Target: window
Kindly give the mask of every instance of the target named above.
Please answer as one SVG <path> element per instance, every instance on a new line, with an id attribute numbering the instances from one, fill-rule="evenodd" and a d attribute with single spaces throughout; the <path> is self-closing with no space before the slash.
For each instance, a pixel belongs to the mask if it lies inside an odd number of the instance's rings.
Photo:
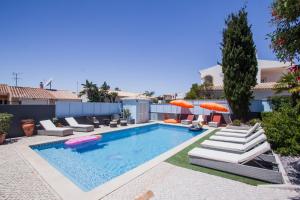
<path id="1" fill-rule="evenodd" d="M 213 77 L 211 75 L 207 75 L 202 79 L 204 79 L 204 83 L 211 84 L 213 84 Z"/>

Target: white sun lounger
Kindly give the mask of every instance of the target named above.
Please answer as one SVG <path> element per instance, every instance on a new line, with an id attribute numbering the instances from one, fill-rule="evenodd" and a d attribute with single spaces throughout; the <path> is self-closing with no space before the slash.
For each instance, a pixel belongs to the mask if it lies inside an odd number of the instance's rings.
<path id="1" fill-rule="evenodd" d="M 205 121 L 203 117 L 203 115 L 199 115 L 197 119 L 198 120 L 193 120 L 192 123 L 193 126 L 196 126 L 200 123 L 206 122 Z"/>
<path id="2" fill-rule="evenodd" d="M 260 127 L 260 123 L 256 123 L 254 126 L 247 130 L 234 129 L 224 128 L 223 128 L 219 131 L 223 132 L 227 132 L 242 133 L 246 134 L 250 133 L 250 134 Z"/>
<path id="3" fill-rule="evenodd" d="M 227 132 L 223 132 L 219 131 L 215 133 L 215 135 L 220 136 L 230 137 L 245 138 L 250 136 L 251 135 L 256 133 L 257 132 L 259 132 L 259 131 L 264 133 L 264 130 L 262 129 L 259 130 L 254 133 L 250 132 L 249 132 L 245 134 L 243 133 L 239 133 Z"/>
<path id="4" fill-rule="evenodd" d="M 65 119 L 70 126 L 70 127 L 74 129 L 74 131 L 83 132 L 87 132 L 92 131 L 94 130 L 94 126 L 93 125 L 79 124 L 77 122 L 73 117 L 67 117 L 69 118 L 65 118 Z"/>
<path id="5" fill-rule="evenodd" d="M 42 120 L 44 121 L 40 121 L 41 126 L 45 129 L 43 130 L 38 130 L 38 134 L 43 135 L 59 136 L 63 136 L 72 135 L 73 133 L 73 129 L 71 128 L 67 128 L 57 127 L 51 122 L 53 121 L 47 120 Z"/>
<path id="6" fill-rule="evenodd" d="M 261 135 L 264 134 L 264 130 L 262 129 L 259 130 L 253 134 L 252 134 L 248 137 L 236 137 L 222 136 L 214 135 L 209 138 L 211 140 L 221 141 L 225 142 L 240 143 L 244 144 L 247 143 Z"/>
<path id="7" fill-rule="evenodd" d="M 277 168 L 273 169 L 275 163 L 265 162 L 260 156 L 265 153 L 271 150 L 269 143 L 265 142 L 264 143 L 256 147 L 251 150 L 241 154 L 232 153 L 221 151 L 209 149 L 201 148 L 195 148 L 188 152 L 189 159 L 190 163 L 201 166 L 219 170 L 260 180 L 266 181 L 274 183 L 283 183 L 282 175 Z"/>
<path id="8" fill-rule="evenodd" d="M 263 134 L 261 134 L 261 135 L 251 141 L 248 142 L 244 144 L 233 143 L 229 142 L 216 141 L 210 140 L 205 140 L 205 141 L 201 143 L 201 147 L 212 149 L 225 151 L 237 153 L 241 153 L 245 152 L 262 143 L 266 141 L 267 137 Z"/>

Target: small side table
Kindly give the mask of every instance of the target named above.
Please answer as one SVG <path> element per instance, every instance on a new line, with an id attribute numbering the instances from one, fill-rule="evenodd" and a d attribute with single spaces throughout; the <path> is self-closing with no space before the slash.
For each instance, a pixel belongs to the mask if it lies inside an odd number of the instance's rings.
<path id="1" fill-rule="evenodd" d="M 127 120 L 121 120 L 120 123 L 121 126 L 127 126 Z"/>
<path id="2" fill-rule="evenodd" d="M 117 122 L 115 121 L 111 121 L 109 124 L 109 126 L 113 128 L 113 127 L 117 127 Z"/>
<path id="3" fill-rule="evenodd" d="M 208 125 L 209 127 L 213 127 L 217 128 L 218 127 L 218 123 L 216 122 L 209 122 Z"/>

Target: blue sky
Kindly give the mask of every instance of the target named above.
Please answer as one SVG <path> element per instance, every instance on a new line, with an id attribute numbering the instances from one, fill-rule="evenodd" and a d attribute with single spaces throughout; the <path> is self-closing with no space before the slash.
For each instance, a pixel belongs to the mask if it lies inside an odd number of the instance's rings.
<path id="1" fill-rule="evenodd" d="M 58 89 L 67 89 L 75 91 L 77 80 L 81 84 L 87 79 L 99 84 L 106 80 L 113 87 L 117 86 L 124 90 L 138 92 L 152 89 L 157 94 L 179 92 L 186 92 L 192 83 L 199 82 L 198 70 L 214 65 L 221 60 L 220 45 L 225 18 L 232 12 L 236 12 L 245 4 L 244 0 L 124 0 L 111 0 L 107 1 L 95 0 L 25 0 L 0 0 L 0 83 L 13 84 L 12 72 L 21 72 L 20 86 L 38 86 L 40 81 L 50 78 L 54 79 L 53 86 Z M 276 59 L 265 36 L 273 29 L 270 23 L 270 0 L 252 0 L 247 3 L 248 15 L 260 59 Z"/>

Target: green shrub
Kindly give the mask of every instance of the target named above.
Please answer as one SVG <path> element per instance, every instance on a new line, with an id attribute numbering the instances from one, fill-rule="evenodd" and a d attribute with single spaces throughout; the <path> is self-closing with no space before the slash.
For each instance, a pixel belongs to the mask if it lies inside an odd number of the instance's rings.
<path id="1" fill-rule="evenodd" d="M 62 127 L 63 126 L 58 118 L 52 118 L 52 120 L 53 124 L 57 127 Z"/>
<path id="2" fill-rule="evenodd" d="M 253 126 L 257 123 L 261 123 L 261 120 L 257 118 L 253 118 L 255 119 L 251 119 L 251 120 L 247 122 L 248 125 Z"/>
<path id="3" fill-rule="evenodd" d="M 268 139 L 271 145 L 273 150 L 283 155 L 300 155 L 300 118 L 299 113 L 296 107 L 294 108 L 289 105 L 285 104 L 276 111 L 271 112 L 267 113 L 262 113 L 263 126 Z"/>
<path id="4" fill-rule="evenodd" d="M 7 134 L 9 130 L 11 121 L 13 116 L 12 114 L 4 113 L 0 113 L 0 134 Z"/>
<path id="5" fill-rule="evenodd" d="M 157 98 L 153 98 L 152 101 L 153 104 L 157 104 L 158 103 L 158 99 Z"/>
<path id="6" fill-rule="evenodd" d="M 129 109 L 127 109 L 127 108 L 123 110 L 123 115 L 125 119 L 129 119 L 131 117 L 131 113 Z"/>
<path id="7" fill-rule="evenodd" d="M 241 126 L 241 121 L 237 119 L 235 119 L 234 121 L 233 119 L 232 125 L 237 126 Z"/>
<path id="8" fill-rule="evenodd" d="M 291 97 L 289 96 L 274 96 L 270 98 L 269 97 L 269 102 L 270 100 L 272 110 L 277 111 L 278 111 L 280 107 L 287 105 L 290 105 L 291 103 Z"/>

